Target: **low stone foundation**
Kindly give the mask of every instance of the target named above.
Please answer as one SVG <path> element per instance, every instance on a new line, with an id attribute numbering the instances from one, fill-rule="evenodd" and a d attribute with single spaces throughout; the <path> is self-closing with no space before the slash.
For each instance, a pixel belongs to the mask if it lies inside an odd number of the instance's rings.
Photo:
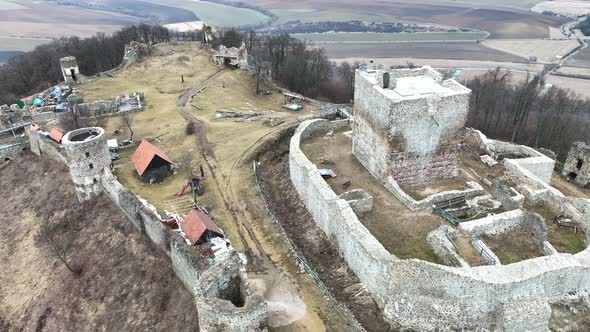
<path id="1" fill-rule="evenodd" d="M 372 210 L 373 208 L 373 197 L 365 191 L 361 189 L 355 189 L 341 194 L 340 193 L 339 198 L 346 200 L 350 205 L 354 212 L 359 216 L 363 214 Z"/>
<path id="2" fill-rule="evenodd" d="M 395 179 L 390 176 L 385 186 L 390 192 L 412 211 L 415 211 L 432 207 L 433 204 L 459 197 L 464 197 L 467 199 L 479 196 L 485 194 L 485 191 L 479 183 L 472 181 L 466 182 L 466 189 L 461 191 L 457 190 L 443 192 L 431 195 L 419 201 L 416 200 L 405 192 L 401 188 Z"/>

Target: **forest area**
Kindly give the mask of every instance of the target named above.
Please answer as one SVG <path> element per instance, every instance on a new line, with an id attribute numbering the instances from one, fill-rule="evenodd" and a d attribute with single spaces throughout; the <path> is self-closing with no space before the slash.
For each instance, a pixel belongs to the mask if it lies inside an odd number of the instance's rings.
<path id="1" fill-rule="evenodd" d="M 582 98 L 570 90 L 544 84 L 543 76 L 528 74 L 525 80 L 513 81 L 510 72 L 497 68 L 473 79 L 467 85 L 472 91 L 470 112 L 467 125 L 480 130 L 492 138 L 514 142 L 538 148 L 545 148 L 556 152 L 560 161 L 564 160 L 571 145 L 574 141 L 588 141 L 590 118 L 590 101 Z"/>

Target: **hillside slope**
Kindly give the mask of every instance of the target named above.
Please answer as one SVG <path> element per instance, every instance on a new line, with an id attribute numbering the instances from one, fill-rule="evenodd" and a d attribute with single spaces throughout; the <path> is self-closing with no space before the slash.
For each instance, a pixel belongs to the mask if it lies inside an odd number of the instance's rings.
<path id="1" fill-rule="evenodd" d="M 0 211 L 0 308 L 0 331 L 73 331 L 90 330 L 127 331 L 133 330 L 174 331 L 197 331 L 198 321 L 192 297 L 174 276 L 168 257 L 159 251 L 127 221 L 122 213 L 104 196 L 82 205 L 78 204 L 67 170 L 63 165 L 48 162 L 29 153 L 0 167 L 0 200 L 2 204 Z M 74 270 L 81 269 L 79 274 L 71 272 L 50 247 L 50 241 L 63 253 L 66 261 Z"/>

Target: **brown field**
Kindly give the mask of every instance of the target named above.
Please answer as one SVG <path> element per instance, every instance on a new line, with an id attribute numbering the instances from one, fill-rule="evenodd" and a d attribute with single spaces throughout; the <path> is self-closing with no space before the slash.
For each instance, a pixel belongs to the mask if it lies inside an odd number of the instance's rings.
<path id="1" fill-rule="evenodd" d="M 584 98 L 590 99 L 590 80 L 567 77 L 556 76 L 554 75 L 549 75 L 546 79 L 546 83 L 552 84 L 558 87 L 563 88 L 569 89 L 576 93 Z"/>
<path id="2" fill-rule="evenodd" d="M 503 40 L 494 39 L 484 41 L 483 44 L 487 47 L 519 56 L 527 59 L 532 56 L 537 57 L 537 62 L 554 63 L 559 61 L 558 56 L 562 57 L 578 46 L 577 41 L 572 39 L 564 40 L 529 39 L 521 40 Z"/>
<path id="3" fill-rule="evenodd" d="M 475 60 L 505 62 L 525 62 L 524 58 L 488 48 L 480 44 L 474 43 L 465 43 L 456 42 L 452 43 L 401 43 L 391 44 L 387 43 L 379 44 L 357 44 L 353 43 L 339 44 L 316 44 L 325 48 L 329 58 L 336 59 L 356 57 L 371 58 L 411 58 L 434 59 L 471 60 Z"/>
<path id="4" fill-rule="evenodd" d="M 590 67 L 590 48 L 586 47 L 586 48 L 581 50 L 576 54 L 574 58 L 568 61 L 568 65 L 570 66 L 579 67 Z"/>
<path id="5" fill-rule="evenodd" d="M 85 9 L 69 6 L 59 6 L 46 1 L 41 1 L 33 3 L 24 1 L 15 1 L 18 5 L 17 9 L 0 10 L 0 36 L 48 37 L 56 38 L 66 35 L 78 35 L 83 37 L 93 35 L 98 32 L 104 32 L 109 33 L 115 31 L 120 26 L 139 23 L 141 20 L 136 17 L 117 13 Z"/>
<path id="6" fill-rule="evenodd" d="M 120 29 L 121 25 L 107 24 L 67 24 L 44 23 L 24 22 L 2 21 L 0 25 L 0 36 L 20 36 L 40 38 L 58 38 L 64 36 L 71 36 L 88 37 L 94 35 L 98 32 L 111 33 Z"/>
<path id="7" fill-rule="evenodd" d="M 490 32 L 492 38 L 543 38 L 549 36 L 549 26 L 557 27 L 569 20 L 561 17 L 547 16 L 515 8 L 503 7 L 501 3 L 495 6 L 493 4 L 485 5 L 477 4 L 478 8 L 474 8 L 474 3 L 463 3 L 440 1 L 402 1 L 380 2 L 347 0 L 339 1 L 325 0 L 321 1 L 313 0 L 307 0 L 287 3 L 279 0 L 255 0 L 254 3 L 268 9 L 275 10 L 279 13 L 291 12 L 298 13 L 290 19 L 305 19 L 306 15 L 313 15 L 316 20 L 330 21 L 330 14 L 334 11 L 338 11 L 340 16 L 344 13 L 350 13 L 352 20 L 354 15 L 361 16 L 378 15 L 378 20 L 398 20 L 410 22 L 432 23 L 443 25 L 467 27 Z M 318 12 L 324 12 L 325 16 L 318 15 Z"/>

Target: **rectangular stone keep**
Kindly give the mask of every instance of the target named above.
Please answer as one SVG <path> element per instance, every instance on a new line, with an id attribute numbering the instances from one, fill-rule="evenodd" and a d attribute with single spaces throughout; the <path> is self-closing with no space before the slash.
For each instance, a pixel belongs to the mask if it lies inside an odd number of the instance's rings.
<path id="1" fill-rule="evenodd" d="M 441 74 L 428 67 L 418 69 L 386 70 L 357 70 L 355 84 L 355 121 L 353 125 L 353 154 L 378 179 L 385 183 L 387 176 L 392 176 L 401 184 L 419 183 L 438 178 L 448 178 L 457 176 L 459 167 L 461 146 L 456 134 L 464 128 L 468 111 L 470 90 L 451 79 L 444 80 Z"/>

